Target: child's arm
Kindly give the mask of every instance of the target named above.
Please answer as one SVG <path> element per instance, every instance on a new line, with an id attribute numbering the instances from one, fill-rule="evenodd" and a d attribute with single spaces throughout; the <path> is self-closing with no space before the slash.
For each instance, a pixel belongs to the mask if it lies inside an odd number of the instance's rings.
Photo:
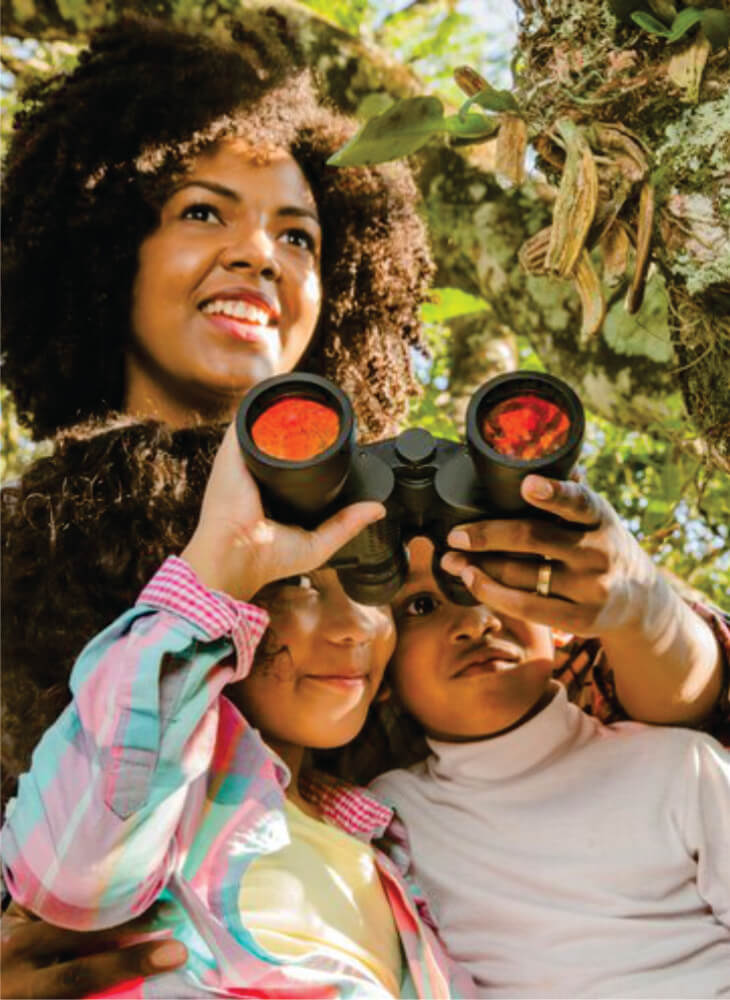
<path id="1" fill-rule="evenodd" d="M 51 922 L 78 930 L 111 925 L 143 911 L 160 893 L 173 870 L 194 810 L 203 808 L 203 784 L 215 746 L 220 693 L 225 684 L 244 678 L 267 619 L 261 612 L 239 603 L 273 580 L 314 569 L 384 511 L 380 504 L 360 504 L 344 509 L 313 532 L 282 526 L 265 518 L 255 484 L 244 466 L 232 426 L 218 452 L 204 497 L 197 528 L 181 560 L 169 560 L 144 591 L 139 603 L 87 646 L 72 672 L 73 702 L 39 744 L 30 774 L 21 778 L 18 797 L 3 834 L 3 858 L 9 889 L 19 902 Z"/>
<path id="2" fill-rule="evenodd" d="M 181 844 L 178 829 L 183 811 L 201 808 L 201 794 L 190 797 L 191 786 L 208 770 L 215 744 L 219 695 L 224 686 L 247 675 L 256 644 L 267 623 L 266 613 L 204 589 L 184 561 L 172 558 L 155 575 L 135 606 L 84 648 L 71 677 L 72 703 L 36 748 L 30 773 L 21 777 L 16 805 L 9 815 L 2 841 L 4 873 L 13 898 L 48 921 L 79 930 L 112 925 L 144 911 L 158 896 L 173 869 Z"/>

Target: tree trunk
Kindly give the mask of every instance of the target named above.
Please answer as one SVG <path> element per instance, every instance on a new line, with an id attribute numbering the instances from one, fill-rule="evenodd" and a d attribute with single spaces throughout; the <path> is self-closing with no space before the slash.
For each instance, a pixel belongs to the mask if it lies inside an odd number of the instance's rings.
<path id="1" fill-rule="evenodd" d="M 604 0 L 523 0 L 520 45 L 524 65 L 517 92 L 533 137 L 548 136 L 558 115 L 572 117 L 582 126 L 599 114 L 601 121 L 623 121 L 642 136 L 664 173 L 657 189 L 658 212 L 653 247 L 668 289 L 675 355 L 666 339 L 666 296 L 658 275 L 650 283 L 650 301 L 636 316 L 627 315 L 620 300 L 621 285 L 610 290 L 604 334 L 582 335 L 581 304 L 571 281 L 526 273 L 516 259 L 525 240 L 549 224 L 555 191 L 537 182 L 506 189 L 495 180 L 492 150 L 486 146 L 454 149 L 433 142 L 417 157 L 441 285 L 457 286 L 485 297 L 492 311 L 454 325 L 451 391 L 456 409 L 483 378 L 515 363 L 514 334 L 527 334 L 546 367 L 570 381 L 592 410 L 619 424 L 658 428 L 672 416 L 671 396 L 680 385 L 700 435 L 698 445 L 720 465 L 730 464 L 730 406 L 727 315 L 716 316 L 717 307 L 726 304 L 728 274 L 716 248 L 727 251 L 729 222 L 719 220 L 720 170 L 730 158 L 722 149 L 730 131 L 727 120 L 710 128 L 707 117 L 727 101 L 728 51 L 713 55 L 706 70 L 699 105 L 682 104 L 664 72 L 660 86 L 653 82 L 650 101 L 636 82 L 667 58 L 664 47 L 635 29 L 619 26 Z M 417 76 L 385 54 L 291 0 L 279 4 L 300 28 L 302 40 L 334 101 L 351 113 L 369 93 L 385 91 L 398 98 L 424 92 Z M 116 15 L 126 5 L 122 0 L 100 3 L 2 0 L 6 35 L 82 42 L 90 29 Z M 240 15 L 253 0 L 219 1 L 196 7 L 196 25 L 219 31 L 228 12 Z M 149 12 L 190 24 L 189 0 L 165 0 L 148 6 Z M 688 174 L 688 136 L 702 152 L 702 182 Z M 606 79 L 619 91 L 609 100 L 605 94 Z"/>

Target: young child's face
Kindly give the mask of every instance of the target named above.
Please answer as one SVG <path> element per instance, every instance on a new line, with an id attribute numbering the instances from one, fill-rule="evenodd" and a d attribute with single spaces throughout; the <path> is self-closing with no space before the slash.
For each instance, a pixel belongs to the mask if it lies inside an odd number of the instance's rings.
<path id="1" fill-rule="evenodd" d="M 548 627 L 498 615 L 482 605 L 465 607 L 451 603 L 442 593 L 431 574 L 432 543 L 420 538 L 410 543 L 410 575 L 392 605 L 398 632 L 397 646 L 389 668 L 390 683 L 405 708 L 423 725 L 428 735 L 445 740 L 467 740 L 494 735 L 515 724 L 535 706 L 545 692 L 553 667 L 553 645 Z"/>
<path id="2" fill-rule="evenodd" d="M 395 646 L 395 631 L 390 607 L 369 607 L 352 602 L 345 593 L 334 570 L 322 569 L 273 584 L 258 593 L 256 603 L 266 608 L 270 616 L 270 631 L 248 678 L 236 685 L 231 694 L 247 718 L 271 744 L 313 748 L 334 748 L 354 739 L 364 724 L 367 712 L 380 686 L 386 665 Z"/>

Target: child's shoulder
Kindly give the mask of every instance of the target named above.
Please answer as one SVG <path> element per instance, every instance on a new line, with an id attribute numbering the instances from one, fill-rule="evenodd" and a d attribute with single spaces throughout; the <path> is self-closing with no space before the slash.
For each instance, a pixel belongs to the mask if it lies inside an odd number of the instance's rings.
<path id="1" fill-rule="evenodd" d="M 376 777 L 368 786 L 369 790 L 377 796 L 380 800 L 389 804 L 397 804 L 398 797 L 403 794 L 414 793 L 425 785 L 428 773 L 426 761 L 422 761 L 405 768 L 399 768 L 388 771 Z"/>
<path id="2" fill-rule="evenodd" d="M 609 745 L 613 742 L 630 748 L 632 757 L 661 760 L 678 768 L 685 762 L 690 762 L 699 758 L 708 756 L 724 762 L 730 762 L 730 752 L 714 737 L 702 731 L 676 726 L 654 725 L 629 721 L 622 721 L 601 726 L 601 733 L 606 739 Z"/>

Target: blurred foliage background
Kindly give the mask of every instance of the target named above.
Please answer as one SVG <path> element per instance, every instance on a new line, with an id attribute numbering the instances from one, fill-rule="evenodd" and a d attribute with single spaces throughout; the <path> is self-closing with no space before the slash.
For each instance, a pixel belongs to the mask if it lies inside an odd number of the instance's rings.
<path id="1" fill-rule="evenodd" d="M 691 436 L 678 392 L 660 426 L 623 426 L 619 409 L 614 420 L 599 416 L 583 393 L 589 421 L 582 463 L 589 484 L 606 495 L 642 544 L 663 567 L 723 607 L 730 605 L 730 555 L 729 542 L 730 482 L 722 470 L 707 465 L 686 445 Z M 308 6 L 354 36 L 387 52 L 391 59 L 413 71 L 430 91 L 456 103 L 461 101 L 451 75 L 455 65 L 470 64 L 496 87 L 509 87 L 516 54 L 517 12 L 510 0 L 309 0 Z M 461 430 L 453 397 L 464 390 L 453 348 L 455 324 L 466 323 L 470 329 L 498 328 L 511 357 L 501 365 L 545 370 L 531 338 L 500 327 L 489 299 L 455 287 L 437 287 L 424 312 L 432 357 L 415 359 L 424 394 L 412 406 L 411 422 L 446 437 L 458 437 Z M 72 65 L 79 47 L 71 39 L 2 38 L 2 130 L 6 143 L 21 84 L 29 76 Z M 11 400 L 4 388 L 0 397 L 2 449 L 0 472 L 4 483 L 14 478 L 47 444 L 31 442 L 15 419 Z M 63 7 L 78 26 L 94 5 L 66 0 Z M 203 19 L 203 4 L 185 0 L 187 20 Z M 477 337 L 475 350 L 482 350 Z"/>

